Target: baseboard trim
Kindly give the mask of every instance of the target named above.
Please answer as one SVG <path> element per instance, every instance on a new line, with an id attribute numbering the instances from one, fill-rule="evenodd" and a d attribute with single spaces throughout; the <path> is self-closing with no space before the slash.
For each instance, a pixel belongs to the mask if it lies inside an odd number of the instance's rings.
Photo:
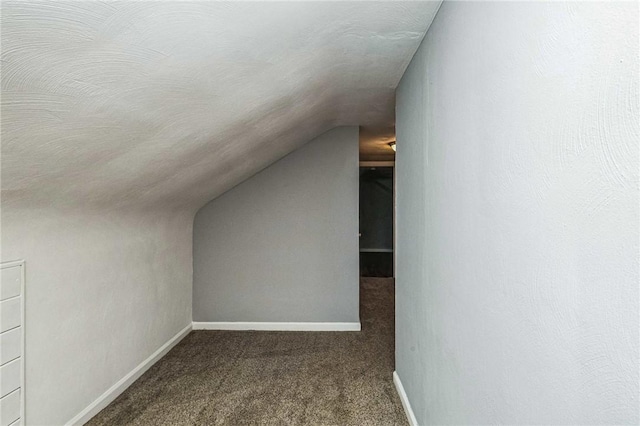
<path id="1" fill-rule="evenodd" d="M 402 404 L 410 426 L 419 426 L 405 391 L 401 381 L 396 371 L 393 371 L 393 381 Z"/>
<path id="2" fill-rule="evenodd" d="M 193 330 L 236 330 L 241 331 L 245 330 L 262 331 L 361 331 L 361 326 L 360 322 L 193 322 Z"/>
<path id="3" fill-rule="evenodd" d="M 179 332 L 145 360 L 137 366 L 129 373 L 110 388 L 87 407 L 67 423 L 67 425 L 83 425 L 114 400 L 153 365 L 186 336 L 192 329 L 192 325 L 190 324 Z"/>

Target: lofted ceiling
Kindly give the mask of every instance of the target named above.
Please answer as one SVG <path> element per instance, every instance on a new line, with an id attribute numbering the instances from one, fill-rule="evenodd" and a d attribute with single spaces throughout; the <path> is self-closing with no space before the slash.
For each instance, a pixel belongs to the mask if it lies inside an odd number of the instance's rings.
<path id="1" fill-rule="evenodd" d="M 3 1 L 1 21 L 2 55 L 2 200 L 6 203 L 30 207 L 80 205 L 84 206 L 163 205 L 197 208 L 323 132 L 339 125 L 360 125 L 381 128 L 394 126 L 394 90 L 441 2 L 198 2 L 76 1 L 19 2 Z"/>

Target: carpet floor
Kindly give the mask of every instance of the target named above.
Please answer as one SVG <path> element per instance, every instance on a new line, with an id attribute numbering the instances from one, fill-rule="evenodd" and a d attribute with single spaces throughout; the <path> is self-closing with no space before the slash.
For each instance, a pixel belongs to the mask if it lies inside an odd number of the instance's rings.
<path id="1" fill-rule="evenodd" d="M 134 383 L 112 403 L 94 417 L 87 425 L 388 425 L 406 425 L 407 421 L 392 380 L 394 365 L 394 280 L 386 278 L 361 278 L 360 303 L 361 332 L 275 332 L 241 331 L 193 331 Z"/>

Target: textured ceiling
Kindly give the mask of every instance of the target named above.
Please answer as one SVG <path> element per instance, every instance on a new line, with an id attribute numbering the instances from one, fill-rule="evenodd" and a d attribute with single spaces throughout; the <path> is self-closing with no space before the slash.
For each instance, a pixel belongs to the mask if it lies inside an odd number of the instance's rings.
<path id="1" fill-rule="evenodd" d="M 440 2 L 232 2 L 2 2 L 2 201 L 31 207 L 77 205 L 102 207 L 135 204 L 144 206 L 167 205 L 197 208 L 324 131 L 338 125 L 393 126 L 394 89 L 433 18 Z"/>

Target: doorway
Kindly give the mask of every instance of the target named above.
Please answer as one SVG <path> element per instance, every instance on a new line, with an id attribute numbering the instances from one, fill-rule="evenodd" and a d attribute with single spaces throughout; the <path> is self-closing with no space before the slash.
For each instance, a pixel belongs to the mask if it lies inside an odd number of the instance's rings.
<path id="1" fill-rule="evenodd" d="M 395 226 L 396 192 L 395 131 L 394 127 L 382 128 L 374 128 L 360 127 L 359 199 L 359 230 L 360 296 L 360 317 L 365 331 L 365 325 L 376 324 L 380 329 L 374 331 L 376 338 L 381 340 L 381 344 L 377 349 L 377 354 L 387 360 L 390 372 L 395 370 L 395 252 Z"/>

